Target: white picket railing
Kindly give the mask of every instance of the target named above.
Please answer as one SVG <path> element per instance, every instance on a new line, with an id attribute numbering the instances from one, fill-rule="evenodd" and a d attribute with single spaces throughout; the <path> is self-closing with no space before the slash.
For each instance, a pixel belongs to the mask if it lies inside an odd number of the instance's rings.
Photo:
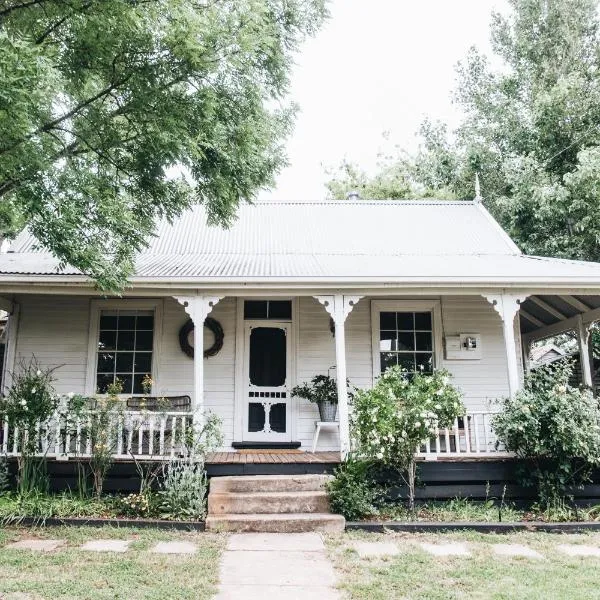
<path id="1" fill-rule="evenodd" d="M 423 444 L 419 450 L 417 456 L 426 460 L 435 460 L 439 458 L 474 457 L 482 457 L 486 455 L 499 456 L 511 456 L 499 442 L 492 426 L 492 420 L 496 412 L 488 411 L 470 411 L 463 417 L 456 419 L 452 427 L 437 429 L 430 439 Z"/>
<path id="2" fill-rule="evenodd" d="M 28 439 L 33 434 L 35 438 L 31 444 L 35 455 L 62 460 L 73 458 L 89 458 L 92 454 L 92 445 L 100 440 L 106 443 L 114 459 L 160 459 L 176 457 L 186 454 L 185 436 L 192 424 L 192 412 L 150 412 L 128 411 L 112 415 L 108 420 L 100 421 L 102 417 L 97 413 L 90 411 L 77 415 L 67 415 L 56 413 L 45 422 L 36 424 L 34 432 L 23 432 L 11 427 L 6 419 L 0 415 L 0 455 L 11 457 L 20 455 L 24 434 Z M 101 426 L 105 433 L 98 435 L 98 431 Z"/>

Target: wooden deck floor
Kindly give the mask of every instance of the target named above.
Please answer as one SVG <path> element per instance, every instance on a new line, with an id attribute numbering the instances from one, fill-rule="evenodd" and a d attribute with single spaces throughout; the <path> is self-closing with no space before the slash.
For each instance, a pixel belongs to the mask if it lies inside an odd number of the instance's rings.
<path id="1" fill-rule="evenodd" d="M 264 452 L 257 451 L 255 452 L 216 452 L 208 455 L 206 464 L 267 464 L 271 463 L 286 464 L 331 463 L 336 464 L 341 462 L 340 452 L 317 452 L 313 453 L 307 452 L 284 453 Z"/>

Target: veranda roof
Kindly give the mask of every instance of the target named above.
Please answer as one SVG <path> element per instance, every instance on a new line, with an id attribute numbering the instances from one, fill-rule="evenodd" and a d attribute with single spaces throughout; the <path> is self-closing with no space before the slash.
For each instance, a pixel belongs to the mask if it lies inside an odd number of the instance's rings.
<path id="1" fill-rule="evenodd" d="M 363 282 L 479 283 L 483 285 L 564 283 L 576 286 L 600 287 L 600 264 L 523 255 L 481 204 L 477 202 L 423 201 L 357 201 L 259 203 L 241 206 L 236 221 L 229 229 L 208 225 L 203 207 L 194 207 L 172 224 L 162 223 L 147 249 L 138 256 L 133 281 L 231 282 L 236 281 Z M 0 280 L 29 281 L 47 277 L 81 281 L 83 276 L 73 267 L 59 268 L 58 261 L 50 254 L 37 248 L 35 239 L 24 231 L 12 245 L 9 253 L 0 256 Z"/>

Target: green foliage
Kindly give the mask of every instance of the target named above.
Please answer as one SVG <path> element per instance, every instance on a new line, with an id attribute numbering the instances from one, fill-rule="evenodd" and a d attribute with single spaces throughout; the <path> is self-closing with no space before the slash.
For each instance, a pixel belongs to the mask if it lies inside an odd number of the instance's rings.
<path id="1" fill-rule="evenodd" d="M 456 417 L 464 414 L 465 409 L 460 394 L 456 388 L 450 384 L 450 374 L 444 370 L 438 370 L 431 374 L 419 373 L 409 373 L 396 366 L 388 369 L 381 375 L 372 389 L 357 391 L 354 401 L 352 413 L 351 432 L 358 456 L 380 460 L 385 464 L 399 466 L 406 468 L 412 460 L 418 447 L 434 434 L 436 426 L 443 428 L 451 425 Z"/>
<path id="2" fill-rule="evenodd" d="M 42 368 L 33 356 L 29 361 L 21 360 L 17 372 L 13 374 L 12 384 L 7 397 L 0 398 L 0 413 L 4 414 L 12 428 L 18 427 L 21 433 L 20 438 L 21 451 L 27 454 L 33 454 L 37 449 L 35 445 L 35 428 L 37 423 L 46 421 L 58 407 L 59 397 L 55 392 L 53 385 L 54 380 L 53 373 L 55 369 Z"/>
<path id="3" fill-rule="evenodd" d="M 571 486 L 580 486 L 588 480 L 592 468 L 600 463 L 600 410 L 597 402 L 590 391 L 571 387 L 568 382 L 572 372 L 572 365 L 565 360 L 550 366 L 540 367 L 534 370 L 527 376 L 524 387 L 513 397 L 502 400 L 502 411 L 493 419 L 493 428 L 506 449 L 531 462 L 530 466 L 522 475 L 523 484 L 535 486 L 541 503 L 546 507 L 563 504 Z"/>
<path id="4" fill-rule="evenodd" d="M 334 479 L 327 484 L 327 490 L 333 513 L 342 514 L 348 521 L 355 521 L 370 516 L 378 514 L 378 508 L 383 496 L 383 491 L 371 475 L 372 464 L 368 461 L 350 458 L 334 470 Z"/>
<path id="5" fill-rule="evenodd" d="M 408 487 L 410 509 L 414 510 L 416 471 L 415 454 L 420 446 L 434 435 L 437 427 L 443 428 L 451 425 L 456 417 L 465 414 L 460 392 L 450 384 L 450 374 L 443 369 L 430 374 L 419 372 L 411 374 L 397 366 L 388 369 L 381 375 L 372 389 L 358 391 L 354 400 L 351 421 L 351 436 L 358 457 L 365 459 L 374 459 L 398 469 Z"/>
<path id="6" fill-rule="evenodd" d="M 328 375 L 316 375 L 311 379 L 310 383 L 304 383 L 294 387 L 291 391 L 291 395 L 297 397 L 305 399 L 313 403 L 328 402 L 338 404 L 337 384 L 335 379 Z M 348 391 L 349 398 L 353 398 L 353 392 Z M 348 388 L 350 385 L 348 379 L 347 381 Z"/>
<path id="7" fill-rule="evenodd" d="M 8 460 L 6 456 L 0 456 L 0 496 L 6 493 L 10 490 L 10 477 Z"/>
<path id="8" fill-rule="evenodd" d="M 224 0 L 205 2 L 174 0 L 129 1 L 45 0 L 24 3 L 14 0 L 0 5 L 0 130 L 0 224 L 5 235 L 11 235 L 20 222 L 25 222 L 44 247 L 90 276 L 106 291 L 121 290 L 132 269 L 132 258 L 147 242 L 160 218 L 173 219 L 191 204 L 205 203 L 212 222 L 230 223 L 239 202 L 251 199 L 259 189 L 268 185 L 285 160 L 281 142 L 290 129 L 294 109 L 284 102 L 293 55 L 305 37 L 317 31 L 326 15 L 325 0 Z"/>
<path id="9" fill-rule="evenodd" d="M 158 492 L 159 498 L 158 504 L 161 517 L 173 519 L 195 519 L 200 520 L 204 518 L 206 511 L 206 497 L 208 489 L 208 481 L 203 462 L 197 462 L 187 459 L 177 459 L 170 462 L 164 471 L 164 476 L 161 482 L 161 488 Z"/>
<path id="10" fill-rule="evenodd" d="M 92 399 L 90 407 L 92 413 L 89 425 L 88 435 L 91 441 L 91 455 L 89 463 L 93 478 L 94 492 L 98 498 L 102 495 L 104 481 L 113 461 L 113 455 L 116 451 L 119 439 L 118 430 L 118 424 L 124 412 L 124 402 L 118 397 L 122 390 L 122 384 L 118 379 L 107 387 L 107 395 Z"/>

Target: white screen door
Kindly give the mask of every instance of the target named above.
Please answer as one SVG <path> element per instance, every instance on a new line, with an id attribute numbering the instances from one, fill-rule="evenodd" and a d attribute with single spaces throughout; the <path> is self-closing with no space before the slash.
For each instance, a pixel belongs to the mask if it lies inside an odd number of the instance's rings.
<path id="1" fill-rule="evenodd" d="M 244 343 L 244 441 L 277 442 L 286 442 L 291 441 L 290 397 L 289 388 L 290 358 L 290 323 L 266 321 L 245 321 Z"/>

